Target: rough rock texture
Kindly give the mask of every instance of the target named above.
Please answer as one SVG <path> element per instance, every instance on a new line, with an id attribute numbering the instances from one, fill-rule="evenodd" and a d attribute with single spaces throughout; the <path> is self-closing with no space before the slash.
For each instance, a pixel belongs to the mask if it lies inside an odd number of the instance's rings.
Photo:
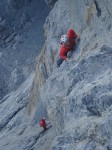
<path id="1" fill-rule="evenodd" d="M 44 0 L 5 0 L 0 2 L 0 115 L 1 113 L 0 122 L 0 150 L 22 150 L 24 149 L 31 150 L 36 143 L 38 139 L 42 142 L 41 138 L 44 134 L 40 128 L 39 125 L 35 124 L 33 120 L 28 115 L 28 101 L 32 84 L 34 78 L 34 74 L 33 70 L 35 69 L 35 59 L 39 53 L 42 46 L 44 42 L 43 30 L 43 26 L 46 17 L 50 10 L 46 5 Z M 49 144 L 54 135 L 51 133 L 51 139 L 46 140 Z M 51 130 L 51 126 L 49 124 L 49 130 Z M 49 147 L 48 143 L 45 147 Z"/>
<path id="2" fill-rule="evenodd" d="M 44 27 L 44 33 L 46 37 L 46 40 L 41 52 L 37 60 L 37 64 L 35 74 L 35 80 L 33 72 L 29 77 L 14 93 L 14 91 L 5 96 L 0 102 L 0 112 L 1 116 L 0 121 L 0 150 L 43 150 L 112 150 L 112 97 L 112 41 L 111 43 L 112 35 L 112 4 L 111 0 L 58 0 L 55 4 L 46 20 Z M 55 66 L 59 51 L 60 36 L 65 33 L 69 27 L 73 27 L 80 36 L 81 40 L 79 44 L 75 49 L 73 55 L 58 68 Z M 46 116 L 48 125 L 48 129 L 45 133 L 39 128 L 38 121 L 44 116 Z M 32 4 L 33 0 L 28 2 Z M 28 115 L 28 112 L 31 116 L 31 119 Z M 25 5 L 27 1 L 23 1 Z"/>
<path id="3" fill-rule="evenodd" d="M 52 149 L 55 148 L 61 147 L 64 149 L 88 149 L 101 149 L 106 149 L 107 147 L 111 147 L 112 127 L 111 122 L 112 124 L 112 118 L 111 116 L 112 110 L 111 106 L 112 102 L 112 62 L 111 64 L 112 56 L 112 48 L 106 47 L 104 45 L 99 53 L 83 59 L 77 64 L 75 60 L 74 60 L 69 63 L 63 65 L 63 67 L 55 71 L 55 74 L 52 74 L 46 82 L 46 86 L 41 90 L 44 91 L 44 96 L 41 92 L 41 97 L 48 111 L 48 115 L 50 119 L 53 126 L 57 132 L 62 132 L 60 136 L 55 139 Z"/>
<path id="4" fill-rule="evenodd" d="M 43 25 L 45 21 L 45 19 L 49 11 L 44 1 L 45 0 L 40 0 L 37 2 L 36 0 L 30 1 L 32 0 L 5 0 L 0 2 L 0 98 L 1 98 L 6 94 L 12 91 L 12 90 L 16 90 L 26 79 L 34 69 L 35 63 L 35 59 L 41 48 L 44 42 L 43 31 Z"/>
<path id="5" fill-rule="evenodd" d="M 45 0 L 45 1 L 47 4 L 48 5 L 52 7 L 53 7 L 55 3 L 57 0 Z"/>
<path id="6" fill-rule="evenodd" d="M 45 149 L 49 149 L 50 143 L 52 143 L 52 139 L 54 139 L 55 134 L 52 134 L 52 129 L 50 124 L 48 124 L 49 131 L 48 129 L 45 134 L 39 126 L 37 123 L 36 125 L 32 119 L 31 121 L 29 115 L 28 117 L 27 105 L 30 92 L 33 79 L 34 79 L 34 73 L 32 73 L 24 83 L 14 92 L 12 92 L 3 98 L 0 102 L 0 112 L 1 116 L 0 119 L 0 150 L 29 150 L 34 149 L 36 150 L 37 148 L 41 149 L 44 147 Z M 46 141 L 46 145 L 42 145 L 41 143 Z M 36 145 L 37 141 L 41 144 L 37 145 Z M 44 139 L 42 138 L 44 135 Z M 51 133 L 47 132 L 50 131 Z M 49 139 L 48 137 L 49 135 Z"/>
<path id="7" fill-rule="evenodd" d="M 55 5 L 48 17 L 44 26 L 47 39 L 42 51 L 38 58 L 35 78 L 32 92 L 32 96 L 30 104 L 33 109 L 31 102 L 36 102 L 35 109 L 37 109 L 36 116 L 40 116 L 39 111 L 44 108 L 47 112 L 48 117 L 54 129 L 54 133 L 58 135 L 54 140 L 50 149 L 55 150 L 61 149 L 62 150 L 93 150 L 91 149 L 101 150 L 112 149 L 111 140 L 112 142 L 112 119 L 111 115 L 112 111 L 112 79 L 112 42 L 111 44 L 112 32 L 111 24 L 112 22 L 112 11 L 111 9 L 112 3 L 110 0 L 102 1 L 93 1 L 81 0 L 77 1 L 71 0 L 59 0 Z M 80 36 L 81 40 L 74 53 L 72 57 L 62 64 L 60 68 L 56 68 L 56 64 L 55 63 L 58 55 L 59 49 L 59 42 L 61 34 L 65 34 L 69 27 L 73 27 Z"/>

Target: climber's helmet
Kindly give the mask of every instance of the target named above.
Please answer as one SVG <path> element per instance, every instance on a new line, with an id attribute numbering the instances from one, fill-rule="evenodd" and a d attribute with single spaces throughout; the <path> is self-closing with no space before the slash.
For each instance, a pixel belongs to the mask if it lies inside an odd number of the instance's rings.
<path id="1" fill-rule="evenodd" d="M 45 120 L 44 116 L 42 119 L 43 120 Z"/>
<path id="2" fill-rule="evenodd" d="M 65 35 L 62 35 L 61 38 L 61 44 L 67 44 L 65 43 L 69 42 L 69 38 Z"/>

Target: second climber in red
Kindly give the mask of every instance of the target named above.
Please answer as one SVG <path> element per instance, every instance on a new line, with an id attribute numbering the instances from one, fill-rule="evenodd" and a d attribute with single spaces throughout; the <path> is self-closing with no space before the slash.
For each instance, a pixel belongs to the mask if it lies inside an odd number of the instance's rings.
<path id="1" fill-rule="evenodd" d="M 57 64 L 58 68 L 62 63 L 63 61 L 67 59 L 67 53 L 73 50 L 74 46 L 78 43 L 80 39 L 73 29 L 68 29 L 67 34 L 66 35 L 62 35 L 61 38 L 61 45 L 59 55 L 60 58 L 58 59 Z"/>
<path id="2" fill-rule="evenodd" d="M 47 126 L 45 118 L 43 118 L 41 119 L 39 125 L 40 123 L 40 127 L 43 127 L 45 131 L 47 128 Z"/>

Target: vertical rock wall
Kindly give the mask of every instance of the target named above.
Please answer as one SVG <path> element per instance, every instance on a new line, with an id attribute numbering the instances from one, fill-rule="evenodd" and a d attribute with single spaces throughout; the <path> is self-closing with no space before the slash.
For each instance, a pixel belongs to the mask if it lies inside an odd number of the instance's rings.
<path id="1" fill-rule="evenodd" d="M 112 93 L 112 83 L 111 79 L 112 73 L 111 71 L 112 67 L 111 59 L 112 61 L 112 45 L 111 41 L 112 37 L 112 12 L 111 8 L 112 4 L 111 0 L 102 1 L 92 0 L 89 1 L 85 0 L 73 1 L 75 0 L 59 0 L 55 5 L 51 12 L 46 20 L 45 29 L 46 40 L 44 48 L 39 56 L 36 70 L 36 74 L 32 91 L 34 91 L 30 101 L 36 101 L 37 103 L 36 107 L 38 112 L 38 106 L 41 102 L 47 111 L 47 115 L 53 126 L 55 132 L 60 135 L 54 141 L 51 149 L 64 149 L 68 150 L 77 149 L 75 150 L 81 149 L 85 150 L 90 149 L 111 149 L 111 142 L 112 132 L 111 123 L 112 119 L 111 115 L 112 109 L 111 105 Z M 60 36 L 66 33 L 67 29 L 73 27 L 80 36 L 81 40 L 79 45 L 73 55 L 68 61 L 63 63 L 60 68 L 56 68 L 56 58 L 57 60 L 60 44 Z"/>
<path id="2" fill-rule="evenodd" d="M 35 67 L 35 61 L 36 57 L 39 53 L 40 49 L 41 49 L 44 42 L 43 29 L 43 25 L 45 21 L 45 19 L 50 10 L 50 9 L 46 4 L 44 0 L 41 0 L 37 2 L 36 0 L 5 0 L 0 2 L 0 98 L 1 98 L 13 90 L 16 90 L 26 79 L 34 69 Z"/>

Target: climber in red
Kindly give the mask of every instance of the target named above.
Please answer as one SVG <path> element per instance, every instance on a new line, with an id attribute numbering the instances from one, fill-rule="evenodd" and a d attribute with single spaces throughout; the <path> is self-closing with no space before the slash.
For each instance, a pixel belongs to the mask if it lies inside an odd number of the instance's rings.
<path id="1" fill-rule="evenodd" d="M 62 35 L 61 38 L 61 46 L 59 54 L 59 58 L 60 57 L 57 62 L 57 66 L 59 67 L 62 63 L 63 61 L 67 59 L 67 53 L 73 50 L 74 46 L 80 41 L 80 39 L 73 29 L 68 29 L 67 34 L 68 35 Z"/>
<path id="2" fill-rule="evenodd" d="M 48 129 L 46 128 L 47 126 L 45 118 L 43 118 L 41 119 L 39 124 L 41 125 L 39 126 L 44 128 L 44 130 Z"/>

